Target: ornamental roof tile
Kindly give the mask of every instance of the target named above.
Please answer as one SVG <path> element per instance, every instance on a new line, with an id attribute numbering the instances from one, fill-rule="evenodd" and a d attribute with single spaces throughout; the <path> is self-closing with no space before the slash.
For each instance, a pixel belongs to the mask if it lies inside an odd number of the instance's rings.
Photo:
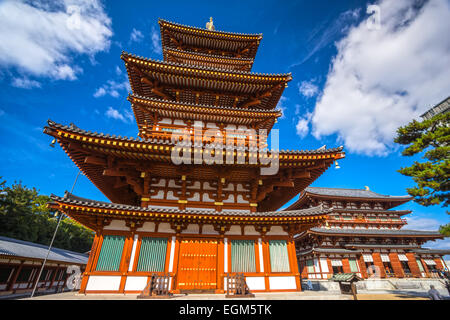
<path id="1" fill-rule="evenodd" d="M 410 199 L 411 197 L 407 195 L 403 196 L 396 196 L 384 195 L 374 192 L 370 190 L 362 189 L 353 189 L 335 188 L 313 187 L 309 187 L 304 190 L 311 194 L 315 194 L 320 195 L 338 197 L 346 197 L 363 198 L 386 199 Z"/>
<path id="2" fill-rule="evenodd" d="M 112 203 L 97 201 L 76 196 L 66 191 L 64 197 L 60 197 L 52 194 L 51 199 L 55 202 L 74 205 L 93 207 L 97 208 L 141 212 L 172 213 L 182 214 L 211 215 L 211 214 L 223 216 L 246 216 L 257 217 L 261 216 L 282 217 L 290 217 L 307 216 L 324 215 L 333 211 L 330 209 L 324 209 L 320 206 L 300 210 L 286 211 L 254 212 L 250 214 L 240 210 L 228 210 L 220 212 L 201 209 L 180 210 L 176 208 L 169 208 L 147 207 L 134 206 L 123 204 Z"/>
<path id="3" fill-rule="evenodd" d="M 0 255 L 5 255 L 13 257 L 20 257 L 44 260 L 47 256 L 48 246 L 11 238 L 0 236 Z M 84 254 L 58 248 L 52 247 L 48 259 L 52 261 L 62 262 L 85 265 L 88 260 L 88 256 Z"/>
<path id="4" fill-rule="evenodd" d="M 336 234 L 364 235 L 385 236 L 430 236 L 440 238 L 444 236 L 437 231 L 429 231 L 413 230 L 403 229 L 399 230 L 379 229 L 351 229 L 329 228 L 315 228 L 310 228 L 309 232 L 315 233 Z"/>

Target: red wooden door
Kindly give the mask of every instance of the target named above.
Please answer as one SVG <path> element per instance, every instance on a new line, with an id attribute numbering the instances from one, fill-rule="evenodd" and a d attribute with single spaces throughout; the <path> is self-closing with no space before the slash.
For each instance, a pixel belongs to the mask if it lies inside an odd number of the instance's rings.
<path id="1" fill-rule="evenodd" d="M 192 239 L 183 239 L 180 244 L 177 283 L 178 289 L 185 290 L 192 290 L 199 289 L 203 290 L 208 289 L 217 289 L 217 275 L 216 271 L 217 265 L 217 258 L 218 242 L 214 239 L 206 239 L 192 238 Z"/>

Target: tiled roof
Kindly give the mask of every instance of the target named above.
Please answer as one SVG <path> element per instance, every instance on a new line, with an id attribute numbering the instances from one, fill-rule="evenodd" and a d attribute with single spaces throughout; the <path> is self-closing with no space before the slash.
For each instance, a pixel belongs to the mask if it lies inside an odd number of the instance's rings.
<path id="1" fill-rule="evenodd" d="M 300 210 L 286 211 L 281 211 L 259 212 L 249 214 L 240 210 L 228 210 L 220 212 L 201 209 L 180 210 L 176 208 L 168 208 L 146 207 L 134 206 L 123 204 L 111 203 L 99 201 L 78 197 L 66 192 L 64 197 L 59 197 L 52 194 L 51 199 L 56 202 L 75 205 L 86 206 L 105 209 L 123 210 L 127 211 L 142 212 L 170 213 L 185 214 L 208 215 L 215 214 L 213 215 L 230 216 L 247 216 L 256 217 L 260 216 L 283 217 L 311 216 L 331 213 L 332 209 L 324 209 L 320 206 Z"/>
<path id="2" fill-rule="evenodd" d="M 450 249 L 435 249 L 421 248 L 419 249 L 415 249 L 411 251 L 414 251 L 415 253 L 424 254 L 431 254 L 446 255 L 450 255 Z"/>
<path id="3" fill-rule="evenodd" d="M 348 282 L 354 280 L 358 281 L 363 280 L 363 279 L 357 276 L 356 273 L 339 273 L 337 274 L 333 274 L 333 276 L 329 279 L 330 281 L 343 282 Z"/>
<path id="4" fill-rule="evenodd" d="M 339 197 L 346 197 L 363 198 L 386 199 L 407 199 L 412 198 L 408 195 L 402 196 L 396 196 L 384 195 L 376 193 L 370 190 L 362 189 L 351 189 L 335 188 L 313 187 L 309 187 L 304 190 L 312 194 Z"/>
<path id="5" fill-rule="evenodd" d="M 14 257 L 18 257 L 38 259 L 44 260 L 47 254 L 48 246 L 11 238 L 0 236 L 0 255 L 4 255 Z M 69 263 L 80 264 L 87 264 L 88 256 L 83 254 L 67 250 L 52 247 L 48 259 L 52 261 Z"/>
<path id="6" fill-rule="evenodd" d="M 161 145 L 172 146 L 174 145 L 170 139 L 156 139 L 158 138 L 145 139 L 112 135 L 83 130 L 72 124 L 68 126 L 57 123 L 49 119 L 48 122 L 49 126 L 44 128 L 44 133 L 50 134 L 50 128 L 55 128 L 70 132 L 93 137 L 100 138 L 105 138 L 114 139 L 118 141 L 130 142 L 139 143 L 149 143 Z M 267 150 L 270 152 L 278 152 L 284 155 L 307 155 L 322 154 L 340 152 L 342 151 L 343 147 L 336 148 L 327 149 L 303 150 Z M 224 145 L 223 148 L 227 150 L 247 151 L 249 150 L 253 151 L 254 150 L 247 147 L 241 146 L 236 147 Z M 213 142 L 207 146 L 213 150 L 216 146 Z M 179 146 L 182 146 L 183 144 L 179 142 Z M 195 144 L 194 147 L 198 147 Z"/>
<path id="7" fill-rule="evenodd" d="M 439 232 L 430 231 L 410 230 L 405 229 L 399 230 L 377 229 L 351 229 L 329 228 L 311 228 L 309 232 L 332 234 L 340 234 L 363 235 L 372 235 L 377 236 L 377 235 L 400 236 L 435 236 L 440 238 L 443 237 Z"/>
<path id="8" fill-rule="evenodd" d="M 323 253 L 328 253 L 332 254 L 334 253 L 338 254 L 340 253 L 347 254 L 351 254 L 360 253 L 363 251 L 359 250 L 353 250 L 341 248 L 326 248 L 316 247 L 318 248 L 313 248 L 301 251 L 302 250 L 298 251 L 299 255 L 304 255 L 308 254 L 312 252 Z"/>

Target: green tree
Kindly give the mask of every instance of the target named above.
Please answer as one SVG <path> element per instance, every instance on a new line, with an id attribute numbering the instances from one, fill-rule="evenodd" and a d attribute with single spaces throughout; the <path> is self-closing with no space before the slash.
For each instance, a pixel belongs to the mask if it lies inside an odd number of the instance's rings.
<path id="1" fill-rule="evenodd" d="M 41 244 L 45 245 L 49 245 L 57 224 L 58 219 L 56 211 L 47 207 L 47 203 L 51 201 L 50 197 L 44 195 L 40 195 L 35 188 L 30 189 L 20 183 L 15 183 L 10 186 L 6 186 L 6 181 L 0 181 L 0 235 Z M 54 247 L 79 252 L 86 252 L 90 250 L 93 239 L 93 232 L 69 218 L 63 216 L 54 243 Z"/>
<path id="2" fill-rule="evenodd" d="M 423 162 L 415 161 L 411 166 L 402 168 L 398 171 L 404 175 L 412 177 L 417 186 L 407 189 L 408 194 L 414 197 L 414 201 L 424 206 L 439 205 L 446 207 L 450 204 L 450 198 L 449 194 L 450 184 L 450 113 L 439 114 L 427 120 L 419 121 L 414 120 L 407 125 L 398 129 L 394 142 L 407 146 L 402 153 L 405 156 L 412 156 L 423 153 Z M 441 226 L 440 230 L 445 236 L 450 236 L 450 225 Z"/>

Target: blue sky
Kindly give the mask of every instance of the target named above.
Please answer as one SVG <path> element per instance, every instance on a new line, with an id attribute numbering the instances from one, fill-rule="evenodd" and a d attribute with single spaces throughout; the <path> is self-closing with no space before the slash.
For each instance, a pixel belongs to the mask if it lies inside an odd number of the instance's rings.
<path id="1" fill-rule="evenodd" d="M 293 77 L 279 104 L 284 114 L 275 126 L 280 132 L 280 149 L 315 149 L 325 144 L 329 147 L 345 146 L 346 158 L 339 162 L 341 169 L 330 168 L 312 185 L 345 188 L 363 188 L 368 185 L 375 192 L 392 195 L 404 195 L 406 188 L 413 186 L 413 180 L 396 172 L 400 167 L 409 165 L 416 159 L 401 157 L 401 149 L 392 142 L 397 127 L 405 124 L 448 96 L 450 91 L 450 39 L 441 36 L 450 30 L 449 1 L 433 0 L 414 6 L 410 0 L 386 1 L 257 1 L 148 1 L 106 2 L 79 0 L 38 1 L 4 1 L 0 2 L 0 113 L 0 175 L 10 183 L 20 180 L 28 186 L 35 186 L 43 193 L 61 195 L 72 186 L 78 170 L 60 147 L 49 148 L 51 139 L 41 132 L 48 118 L 67 125 L 72 122 L 82 129 L 125 136 L 137 136 L 137 129 L 127 97 L 129 88 L 126 73 L 120 55 L 122 50 L 162 61 L 159 35 L 158 18 L 202 28 L 212 15 L 217 30 L 246 33 L 262 33 L 263 37 L 253 68 L 254 73 L 292 73 Z M 449 220 L 445 210 L 439 207 L 426 208 L 410 202 L 399 208 L 414 210 L 409 217 L 410 227 L 417 229 L 435 229 Z M 101 200 L 106 198 L 84 177 L 80 177 L 74 192 L 81 196 Z M 444 241 L 441 246 L 450 248 L 449 241 Z M 377 6 L 368 13 L 368 5 Z"/>

